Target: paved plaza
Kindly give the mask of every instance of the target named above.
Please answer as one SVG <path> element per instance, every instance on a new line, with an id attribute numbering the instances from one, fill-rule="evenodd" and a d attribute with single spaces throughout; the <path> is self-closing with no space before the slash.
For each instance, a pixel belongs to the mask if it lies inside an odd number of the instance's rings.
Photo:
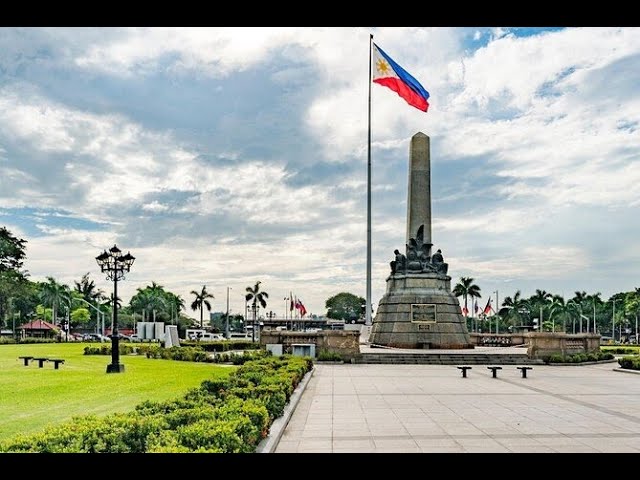
<path id="1" fill-rule="evenodd" d="M 474 365 L 467 378 L 453 365 L 371 365 L 365 364 L 317 365 L 275 449 L 275 453 L 310 452 L 324 453 L 395 452 L 409 453 L 516 452 L 525 453 L 640 452 L 640 374 L 616 371 L 618 362 L 576 366 L 534 366 L 525 379 L 513 365 L 503 365 L 495 379 L 485 365 Z"/>

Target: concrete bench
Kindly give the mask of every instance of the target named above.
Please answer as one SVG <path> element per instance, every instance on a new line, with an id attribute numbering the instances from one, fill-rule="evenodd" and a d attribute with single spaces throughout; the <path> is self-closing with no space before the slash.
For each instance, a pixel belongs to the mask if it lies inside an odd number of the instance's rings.
<path id="1" fill-rule="evenodd" d="M 18 358 L 23 360 L 24 364 L 24 366 L 28 366 L 30 361 L 33 360 L 34 357 L 30 356 L 19 356 Z"/>
<path id="2" fill-rule="evenodd" d="M 527 378 L 527 370 L 532 370 L 533 368 L 534 367 L 529 367 L 526 366 L 522 367 L 515 367 L 520 370 L 521 370 L 522 376 L 522 378 Z"/>
<path id="3" fill-rule="evenodd" d="M 461 370 L 462 372 L 462 376 L 463 378 L 467 378 L 467 370 L 469 370 L 473 368 L 470 366 L 458 366 L 457 368 Z"/>
<path id="4" fill-rule="evenodd" d="M 58 369 L 60 364 L 64 364 L 65 362 L 65 360 L 63 359 L 50 359 L 48 360 L 54 363 L 54 369 Z"/>
<path id="5" fill-rule="evenodd" d="M 489 366 L 486 368 L 492 371 L 492 376 L 493 378 L 497 378 L 497 370 L 501 370 L 503 368 L 499 366 Z"/>
<path id="6" fill-rule="evenodd" d="M 39 368 L 43 368 L 43 366 L 44 362 L 49 361 L 49 359 L 44 357 L 41 357 L 37 358 L 33 358 L 33 360 L 38 362 L 38 364 Z"/>

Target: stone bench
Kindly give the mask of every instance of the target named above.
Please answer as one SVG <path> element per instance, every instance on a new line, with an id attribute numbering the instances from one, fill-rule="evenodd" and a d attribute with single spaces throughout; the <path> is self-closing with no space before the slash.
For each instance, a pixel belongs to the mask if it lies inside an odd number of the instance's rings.
<path id="1" fill-rule="evenodd" d="M 473 368 L 470 366 L 458 366 L 457 368 L 461 370 L 462 372 L 462 376 L 463 378 L 467 378 L 467 370 L 469 370 Z"/>
<path id="2" fill-rule="evenodd" d="M 534 368 L 532 367 L 524 366 L 522 367 L 515 367 L 520 370 L 521 370 L 522 376 L 522 378 L 527 378 L 527 370 L 531 370 Z"/>
<path id="3" fill-rule="evenodd" d="M 49 361 L 49 359 L 45 357 L 36 357 L 38 358 L 33 358 L 33 361 L 37 361 L 38 362 L 38 366 L 39 368 L 43 368 L 44 362 Z"/>
<path id="4" fill-rule="evenodd" d="M 501 370 L 503 368 L 499 366 L 489 366 L 486 368 L 492 371 L 492 376 L 493 378 L 497 378 L 497 370 Z"/>
<path id="5" fill-rule="evenodd" d="M 18 358 L 23 360 L 24 364 L 24 366 L 28 366 L 30 361 L 33 360 L 34 357 L 32 356 L 19 356 Z"/>

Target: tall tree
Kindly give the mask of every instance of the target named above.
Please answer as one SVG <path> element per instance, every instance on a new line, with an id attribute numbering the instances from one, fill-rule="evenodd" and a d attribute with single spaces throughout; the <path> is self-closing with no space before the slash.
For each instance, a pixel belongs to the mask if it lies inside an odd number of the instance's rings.
<path id="1" fill-rule="evenodd" d="M 499 311 L 499 315 L 514 324 L 517 322 L 522 325 L 522 321 L 528 317 L 530 310 L 530 306 L 527 300 L 521 297 L 521 291 L 517 290 L 513 296 L 514 297 L 508 296 L 503 299 L 502 306 Z"/>
<path id="2" fill-rule="evenodd" d="M 579 318 L 579 310 L 574 302 L 570 300 L 566 302 L 561 295 L 553 295 L 549 312 L 550 319 L 554 322 L 562 320 L 563 332 L 566 333 L 567 327 L 567 320 L 573 321 L 573 328 L 575 331 L 575 322 L 576 318 Z"/>
<path id="3" fill-rule="evenodd" d="M 247 302 L 251 302 L 253 314 L 253 324 L 252 337 L 255 341 L 255 328 L 257 312 L 257 306 L 258 302 L 263 308 L 266 308 L 267 304 L 266 300 L 269 296 L 267 292 L 263 291 L 260 291 L 260 287 L 261 281 L 257 281 L 253 287 L 246 287 L 246 292 L 245 298 Z"/>
<path id="4" fill-rule="evenodd" d="M 214 299 L 214 295 L 206 291 L 206 285 L 203 286 L 200 292 L 193 290 L 190 293 L 195 296 L 194 300 L 191 304 L 191 308 L 193 311 L 200 310 L 200 328 L 203 328 L 203 316 L 204 306 L 211 312 L 211 305 L 208 300 L 209 298 Z"/>
<path id="5" fill-rule="evenodd" d="M 346 322 L 359 317 L 364 305 L 366 307 L 366 299 L 348 292 L 341 292 L 327 299 L 325 303 L 328 318 L 343 320 Z"/>
<path id="6" fill-rule="evenodd" d="M 99 301 L 104 299 L 104 292 L 96 287 L 95 282 L 89 278 L 89 271 L 83 275 L 80 281 L 74 281 L 74 285 L 75 291 L 81 293 L 83 298 L 90 303 L 95 303 Z"/>
<path id="7" fill-rule="evenodd" d="M 45 305 L 51 305 L 53 313 L 52 323 L 56 324 L 57 320 L 58 309 L 69 299 L 70 293 L 69 288 L 65 285 L 58 283 L 52 276 L 47 277 L 47 282 L 42 284 L 41 298 Z"/>
<path id="8" fill-rule="evenodd" d="M 27 241 L 14 236 L 5 226 L 0 227 L 0 272 L 12 270 L 13 271 L 18 271 L 22 268 L 24 260 L 26 257 L 25 246 Z"/>
<path id="9" fill-rule="evenodd" d="M 481 298 L 481 293 L 480 295 L 481 290 L 479 286 L 473 283 L 474 279 L 470 277 L 461 277 L 459 282 L 455 286 L 453 291 L 454 296 L 458 297 L 462 296 L 464 300 L 465 312 L 466 312 L 465 316 L 468 316 L 469 309 L 468 308 L 468 298 Z"/>
<path id="10" fill-rule="evenodd" d="M 22 294 L 24 290 L 28 289 L 26 285 L 28 273 L 21 271 L 26 254 L 25 249 L 26 241 L 15 236 L 4 226 L 0 228 L 0 327 L 4 322 L 7 314 L 13 315 L 12 307 L 17 303 L 14 300 Z"/>
<path id="11" fill-rule="evenodd" d="M 553 302 L 553 295 L 545 290 L 536 289 L 535 293 L 528 299 L 528 304 L 532 314 L 541 313 L 539 320 L 540 322 L 540 332 L 543 328 L 543 322 L 550 319 L 550 308 Z"/>

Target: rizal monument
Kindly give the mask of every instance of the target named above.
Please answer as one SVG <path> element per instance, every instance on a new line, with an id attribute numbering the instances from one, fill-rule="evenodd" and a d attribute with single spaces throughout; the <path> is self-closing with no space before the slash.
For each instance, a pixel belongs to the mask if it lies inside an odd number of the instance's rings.
<path id="1" fill-rule="evenodd" d="M 431 226 L 430 138 L 419 131 L 411 138 L 407 204 L 406 241 L 404 248 L 394 250 L 395 257 L 390 263 L 390 273 L 386 280 L 386 292 L 379 302 L 369 337 L 369 345 L 419 349 L 456 349 L 473 348 L 458 300 L 451 292 L 451 278 L 448 274 L 448 266 L 439 247 L 433 253 Z"/>

